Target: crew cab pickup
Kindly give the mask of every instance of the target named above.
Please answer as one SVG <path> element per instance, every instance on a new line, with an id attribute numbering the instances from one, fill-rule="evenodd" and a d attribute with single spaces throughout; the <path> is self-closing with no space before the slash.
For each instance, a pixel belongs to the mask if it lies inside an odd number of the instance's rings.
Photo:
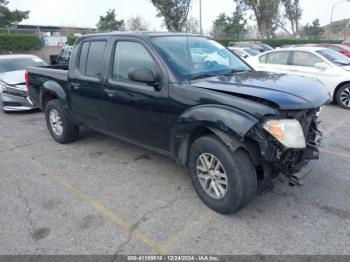
<path id="1" fill-rule="evenodd" d="M 250 66 L 217 42 L 203 36 L 172 33 L 125 33 L 91 34 L 77 39 L 68 67 L 59 69 L 46 67 L 28 69 L 26 84 L 32 101 L 45 112 L 48 129 L 54 140 L 60 143 L 72 142 L 78 138 L 79 126 L 85 126 L 169 156 L 188 168 L 195 190 L 206 205 L 221 213 L 233 213 L 248 204 L 257 195 L 258 187 L 281 173 L 287 177 L 291 185 L 299 184 L 299 173 L 311 160 L 319 158 L 319 146 L 322 136 L 318 128 L 318 118 L 321 107 L 332 100 L 327 90 L 319 81 L 302 77 L 254 71 Z"/>

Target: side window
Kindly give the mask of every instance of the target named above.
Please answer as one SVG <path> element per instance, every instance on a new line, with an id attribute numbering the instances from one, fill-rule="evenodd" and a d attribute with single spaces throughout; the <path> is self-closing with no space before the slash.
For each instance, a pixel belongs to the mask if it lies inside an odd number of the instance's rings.
<path id="1" fill-rule="evenodd" d="M 86 75 L 91 76 L 97 76 L 102 73 L 103 69 L 103 64 L 104 54 L 106 43 L 106 41 L 94 41 L 92 42 L 91 42 L 88 54 L 86 66 Z"/>
<path id="2" fill-rule="evenodd" d="M 287 65 L 288 63 L 289 56 L 289 52 L 275 52 L 268 54 L 268 56 L 266 62 L 266 63 L 271 64 Z"/>
<path id="3" fill-rule="evenodd" d="M 85 75 L 86 73 L 86 65 L 87 57 L 90 45 L 90 42 L 84 42 L 81 48 L 80 55 L 79 63 L 78 68 L 80 72 L 81 73 Z"/>
<path id="4" fill-rule="evenodd" d="M 260 57 L 259 60 L 260 63 L 264 63 L 265 64 L 267 59 L 267 55 L 264 55 Z"/>
<path id="5" fill-rule="evenodd" d="M 157 66 L 153 59 L 147 50 L 140 43 L 134 42 L 121 41 L 117 43 L 115 53 L 113 71 L 113 79 L 120 81 L 130 81 L 128 78 L 128 73 L 130 69 L 134 67 L 141 68 L 145 68 L 150 69 L 156 77 L 158 71 Z"/>
<path id="6" fill-rule="evenodd" d="M 322 63 L 323 61 L 315 55 L 311 53 L 305 52 L 294 52 L 293 61 L 293 65 L 298 66 L 313 67 L 318 63 Z"/>

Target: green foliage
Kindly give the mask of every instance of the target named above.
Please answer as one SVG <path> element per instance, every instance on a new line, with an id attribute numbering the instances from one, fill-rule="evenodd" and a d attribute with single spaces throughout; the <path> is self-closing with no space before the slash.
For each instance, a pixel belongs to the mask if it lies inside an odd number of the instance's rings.
<path id="1" fill-rule="evenodd" d="M 68 36 L 67 39 L 68 45 L 74 45 L 78 37 L 72 36 Z"/>
<path id="2" fill-rule="evenodd" d="M 250 40 L 253 41 L 260 41 L 269 45 L 275 48 L 278 47 L 285 45 L 292 45 L 303 44 L 307 44 L 311 43 L 311 41 L 309 40 L 288 39 L 287 39 L 270 39 L 266 40 L 262 40 L 264 41 L 258 40 Z M 229 39 L 225 38 L 227 39 L 214 39 L 218 42 L 227 47 L 231 43 L 236 41 Z M 340 41 L 334 41 L 316 40 L 312 40 L 312 44 L 313 43 L 316 44 L 323 43 L 327 42 L 328 43 L 335 44 L 339 44 L 342 42 Z"/>
<path id="3" fill-rule="evenodd" d="M 144 20 L 139 16 L 135 16 L 137 17 L 132 17 L 128 20 L 127 24 L 128 26 L 128 30 L 131 31 L 146 31 L 148 30 L 148 26 Z"/>
<path id="4" fill-rule="evenodd" d="M 0 52 L 13 51 L 22 51 L 35 50 L 39 50 L 41 47 L 41 43 L 39 37 L 34 35 L 24 34 L 0 34 Z"/>
<path id="5" fill-rule="evenodd" d="M 345 28 L 350 27 L 350 19 L 345 19 L 343 20 L 332 22 L 331 28 L 333 33 L 338 33 L 342 32 Z"/>
<path id="6" fill-rule="evenodd" d="M 323 29 L 320 25 L 319 19 L 317 19 L 312 22 L 312 25 L 307 24 L 304 29 L 304 35 L 310 39 L 320 39 L 324 32 L 324 27 Z"/>
<path id="7" fill-rule="evenodd" d="M 257 24 L 260 35 L 264 38 L 273 36 L 274 33 L 277 29 L 276 21 L 279 15 L 280 0 L 234 0 L 239 7 L 243 10 L 248 11 L 253 11 Z"/>
<path id="8" fill-rule="evenodd" d="M 16 25 L 23 20 L 28 18 L 29 16 L 29 11 L 21 11 L 17 10 L 17 9 L 11 12 L 7 6 L 9 2 L 6 0 L 0 0 L 0 28 L 7 27 L 11 27 L 15 25 Z"/>
<path id="9" fill-rule="evenodd" d="M 157 9 L 157 17 L 164 17 L 164 22 L 166 26 L 169 31 L 174 31 L 178 32 L 182 31 L 187 19 L 190 8 L 191 0 L 150 0 Z"/>
<path id="10" fill-rule="evenodd" d="M 97 25 L 96 25 L 98 30 L 101 31 L 124 31 L 125 29 L 125 25 L 124 20 L 116 20 L 116 18 L 115 9 L 109 9 L 106 14 L 105 16 L 100 16 L 100 19 Z"/>
<path id="11" fill-rule="evenodd" d="M 239 8 L 236 8 L 236 10 L 232 15 L 231 17 L 223 13 L 219 15 L 215 21 L 213 23 L 213 29 L 211 33 L 212 37 L 220 37 L 230 35 L 240 34 L 246 32 L 246 26 L 247 22 L 244 18 L 243 14 Z"/>

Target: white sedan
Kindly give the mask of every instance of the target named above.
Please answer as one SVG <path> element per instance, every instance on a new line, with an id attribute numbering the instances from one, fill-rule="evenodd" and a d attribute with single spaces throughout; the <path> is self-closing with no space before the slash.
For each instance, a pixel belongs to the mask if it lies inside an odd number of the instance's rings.
<path id="1" fill-rule="evenodd" d="M 333 50 L 319 47 L 300 47 L 296 48 L 291 48 L 275 50 L 253 57 L 248 57 L 247 62 L 258 71 L 266 71 L 278 73 L 283 73 L 315 78 L 319 80 L 328 88 L 334 99 L 342 108 L 350 109 L 350 59 L 347 57 Z"/>

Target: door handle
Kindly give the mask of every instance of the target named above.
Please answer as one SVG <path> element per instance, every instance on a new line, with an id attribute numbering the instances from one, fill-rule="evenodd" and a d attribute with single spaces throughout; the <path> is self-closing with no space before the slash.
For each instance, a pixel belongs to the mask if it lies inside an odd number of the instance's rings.
<path id="1" fill-rule="evenodd" d="M 116 93 L 116 90 L 106 89 L 104 89 L 104 91 L 109 97 L 113 97 Z"/>
<path id="2" fill-rule="evenodd" d="M 80 83 L 76 82 L 71 82 L 71 84 L 75 90 L 79 89 L 80 87 Z"/>

